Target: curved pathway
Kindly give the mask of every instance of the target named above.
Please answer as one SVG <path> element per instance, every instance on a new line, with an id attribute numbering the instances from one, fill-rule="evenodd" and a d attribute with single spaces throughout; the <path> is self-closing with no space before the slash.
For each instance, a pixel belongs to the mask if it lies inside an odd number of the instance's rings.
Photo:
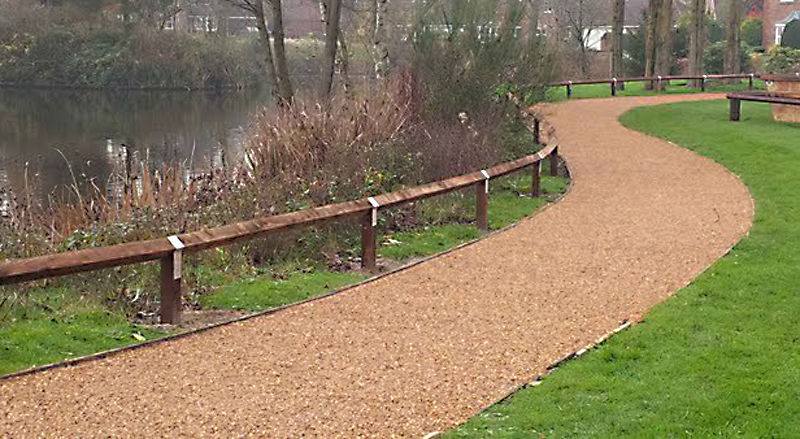
<path id="1" fill-rule="evenodd" d="M 560 151 L 572 168 L 574 188 L 562 201 L 510 230 L 463 249 L 327 299 L 178 340 L 63 369 L 57 369 L 0 382 L 0 436 L 256 437 L 416 437 L 459 424 L 520 384 L 530 381 L 551 362 L 597 339 L 627 319 L 634 318 L 692 280 L 747 232 L 753 215 L 751 198 L 742 183 L 722 167 L 689 151 L 624 129 L 616 119 L 632 106 L 708 98 L 700 96 L 661 97 L 574 101 L 545 108 L 561 142 Z"/>

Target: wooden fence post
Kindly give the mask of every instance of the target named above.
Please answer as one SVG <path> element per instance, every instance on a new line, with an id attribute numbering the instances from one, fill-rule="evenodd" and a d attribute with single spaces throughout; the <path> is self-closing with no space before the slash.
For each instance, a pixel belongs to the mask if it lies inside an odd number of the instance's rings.
<path id="1" fill-rule="evenodd" d="M 475 184 L 476 200 L 476 227 L 483 231 L 489 231 L 488 218 L 488 212 L 489 178 L 488 174 L 485 170 L 481 171 L 486 179 Z"/>
<path id="2" fill-rule="evenodd" d="M 182 277 L 175 274 L 179 274 L 180 267 L 176 266 L 176 259 L 175 254 L 180 251 L 177 250 L 169 255 L 161 259 L 161 297 L 160 310 L 161 322 L 167 324 L 179 324 L 181 320 L 182 299 L 181 295 L 182 285 Z"/>
<path id="3" fill-rule="evenodd" d="M 541 163 L 541 159 L 531 166 L 532 172 L 532 176 L 531 197 L 539 197 L 540 195 Z"/>
<path id="4" fill-rule="evenodd" d="M 730 121 L 740 121 L 741 109 L 741 99 L 730 99 Z"/>
<path id="5" fill-rule="evenodd" d="M 537 144 L 541 144 L 540 133 L 540 121 L 537 117 L 534 120 L 533 130 L 534 142 Z"/>
<path id="6" fill-rule="evenodd" d="M 753 90 L 754 88 L 754 74 L 751 73 L 749 76 L 749 90 Z"/>
<path id="7" fill-rule="evenodd" d="M 552 152 L 550 156 L 550 176 L 558 176 L 558 149 L 556 146 Z"/>
<path id="8" fill-rule="evenodd" d="M 617 80 L 616 78 L 612 78 L 611 85 L 611 93 L 612 97 L 615 97 L 617 94 Z"/>
<path id="9" fill-rule="evenodd" d="M 377 258 L 376 232 L 377 214 L 377 208 L 373 203 L 373 208 L 362 217 L 361 226 L 361 252 L 362 268 L 369 270 L 374 270 L 377 266 L 376 260 Z M 370 198 L 371 202 L 375 199 Z"/>
<path id="10" fill-rule="evenodd" d="M 663 83 L 663 79 L 661 75 L 660 74 L 657 78 L 657 93 L 661 93 L 662 91 Z"/>
<path id="11" fill-rule="evenodd" d="M 704 92 L 706 91 L 706 83 L 707 75 L 703 75 L 700 81 L 701 85 L 701 91 Z"/>
<path id="12" fill-rule="evenodd" d="M 567 99 L 570 99 L 572 95 L 572 81 L 569 81 L 566 86 Z"/>

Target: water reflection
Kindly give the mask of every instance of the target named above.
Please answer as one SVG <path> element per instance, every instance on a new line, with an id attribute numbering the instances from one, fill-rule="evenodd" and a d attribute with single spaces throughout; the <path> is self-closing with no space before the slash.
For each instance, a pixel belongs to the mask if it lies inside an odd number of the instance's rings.
<path id="1" fill-rule="evenodd" d="M 74 179 L 82 186 L 92 182 L 102 188 L 115 173 L 144 159 L 154 164 L 181 161 L 194 170 L 206 169 L 212 164 L 218 166 L 225 160 L 236 160 L 241 156 L 244 132 L 252 115 L 268 101 L 268 93 L 261 91 L 215 93 L 209 92 L 171 92 L 4 89 L 0 88 L 0 186 L 25 187 L 27 166 L 28 182 L 36 181 L 36 192 L 42 197 L 57 188 L 72 184 Z"/>

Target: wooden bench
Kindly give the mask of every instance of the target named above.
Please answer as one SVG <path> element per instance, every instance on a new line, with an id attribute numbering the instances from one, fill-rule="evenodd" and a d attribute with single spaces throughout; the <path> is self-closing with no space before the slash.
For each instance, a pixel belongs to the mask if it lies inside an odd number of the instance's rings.
<path id="1" fill-rule="evenodd" d="M 800 99 L 785 97 L 767 92 L 751 92 L 747 93 L 733 93 L 725 95 L 730 102 L 730 121 L 740 121 L 741 115 L 741 102 L 744 101 L 791 105 L 800 105 Z"/>

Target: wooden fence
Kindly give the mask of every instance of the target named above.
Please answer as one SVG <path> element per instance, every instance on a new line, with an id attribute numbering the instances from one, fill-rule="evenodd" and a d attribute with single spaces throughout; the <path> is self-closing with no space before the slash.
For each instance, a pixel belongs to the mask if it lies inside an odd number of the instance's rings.
<path id="1" fill-rule="evenodd" d="M 552 87 L 566 87 L 566 95 L 568 99 L 573 95 L 573 86 L 580 85 L 607 84 L 610 86 L 611 95 L 616 96 L 621 84 L 632 82 L 650 82 L 653 88 L 658 92 L 662 92 L 664 83 L 674 80 L 685 80 L 698 81 L 702 91 L 706 90 L 706 81 L 713 79 L 749 79 L 749 89 L 754 89 L 754 80 L 760 76 L 756 74 L 719 74 L 715 75 L 685 76 L 666 76 L 615 78 L 598 80 L 587 80 L 565 81 L 547 84 Z"/>
<path id="2" fill-rule="evenodd" d="M 541 162 L 549 157 L 551 175 L 557 175 L 558 165 L 557 159 L 558 147 L 553 128 L 548 127 L 548 145 L 535 154 L 473 173 L 363 199 L 318 207 L 285 214 L 262 217 L 248 221 L 163 238 L 54 254 L 31 258 L 0 261 L 0 285 L 51 278 L 70 274 L 159 260 L 161 265 L 161 295 L 160 314 L 162 323 L 180 323 L 182 306 L 182 268 L 183 254 L 229 245 L 300 227 L 305 227 L 348 218 L 361 218 L 361 254 L 363 268 L 372 269 L 376 267 L 376 224 L 380 210 L 467 188 L 474 187 L 476 196 L 476 226 L 484 230 L 488 230 L 488 189 L 490 180 L 528 168 L 532 171 L 531 196 L 540 196 L 540 182 Z M 541 122 L 534 118 L 533 127 L 535 141 L 539 143 Z"/>

